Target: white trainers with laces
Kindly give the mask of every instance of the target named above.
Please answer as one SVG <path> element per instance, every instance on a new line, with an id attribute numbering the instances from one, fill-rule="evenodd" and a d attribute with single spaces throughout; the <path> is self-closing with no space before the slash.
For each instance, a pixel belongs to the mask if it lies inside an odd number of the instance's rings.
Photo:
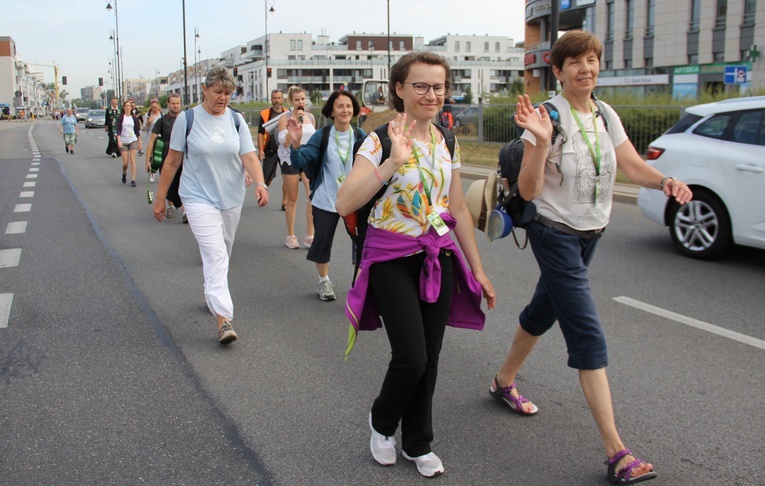
<path id="1" fill-rule="evenodd" d="M 333 286 L 330 280 L 326 280 L 318 283 L 318 295 L 322 301 L 333 301 L 337 298 L 333 290 Z"/>
<path id="2" fill-rule="evenodd" d="M 411 457 L 402 450 L 402 456 L 406 459 L 415 463 L 418 471 L 423 477 L 432 477 L 444 473 L 444 468 L 441 460 L 435 454 L 431 452 L 427 454 L 416 457 Z"/>
<path id="3" fill-rule="evenodd" d="M 395 438 L 384 436 L 375 430 L 372 424 L 372 416 L 370 411 L 369 418 L 369 425 L 371 430 L 370 447 L 372 455 L 376 462 L 385 466 L 390 465 L 394 465 L 396 461 Z"/>

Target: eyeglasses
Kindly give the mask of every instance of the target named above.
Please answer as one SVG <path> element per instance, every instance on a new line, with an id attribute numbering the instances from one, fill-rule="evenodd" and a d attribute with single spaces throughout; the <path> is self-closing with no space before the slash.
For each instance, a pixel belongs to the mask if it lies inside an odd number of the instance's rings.
<path id="1" fill-rule="evenodd" d="M 441 96 L 445 95 L 446 91 L 446 84 L 437 84 L 431 85 L 426 83 L 418 82 L 416 83 L 403 83 L 406 84 L 411 84 L 413 87 L 415 93 L 419 95 L 426 95 L 431 88 L 433 88 L 434 94 L 437 96 Z"/>

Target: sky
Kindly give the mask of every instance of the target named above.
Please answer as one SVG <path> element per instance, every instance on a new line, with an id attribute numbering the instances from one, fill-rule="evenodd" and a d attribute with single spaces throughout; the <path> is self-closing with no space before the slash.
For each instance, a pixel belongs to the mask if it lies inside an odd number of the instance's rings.
<path id="1" fill-rule="evenodd" d="M 387 33 L 387 7 L 390 3 L 390 32 L 424 37 L 426 43 L 445 34 L 507 36 L 518 42 L 523 40 L 525 1 L 521 0 L 349 0 L 227 0 L 221 1 L 185 0 L 186 47 L 190 66 L 194 58 L 194 31 L 198 29 L 197 45 L 203 59 L 220 57 L 223 51 L 264 35 L 266 3 L 274 8 L 268 19 L 268 31 L 288 33 L 309 32 L 315 37 L 326 33 L 332 42 L 349 33 Z M 114 0 L 0 0 L 0 35 L 13 37 L 20 58 L 29 64 L 58 65 L 62 76 L 67 76 L 68 85 L 59 87 L 70 92 L 70 99 L 80 98 L 80 88 L 97 84 L 99 76 L 109 83 L 109 63 L 114 57 L 114 44 L 109 38 L 115 27 L 115 10 L 106 11 L 107 2 L 115 6 Z M 183 0 L 116 0 L 124 75 L 125 79 L 154 78 L 180 69 L 183 55 Z M 53 82 L 54 72 L 52 67 L 33 66 L 44 73 L 46 83 Z"/>

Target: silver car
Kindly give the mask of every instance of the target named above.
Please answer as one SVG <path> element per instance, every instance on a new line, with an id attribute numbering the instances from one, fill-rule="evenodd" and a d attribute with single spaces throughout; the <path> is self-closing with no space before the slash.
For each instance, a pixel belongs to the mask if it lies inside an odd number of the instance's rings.
<path id="1" fill-rule="evenodd" d="M 688 108 L 684 117 L 674 126 L 650 145 L 647 150 L 647 161 L 665 175 L 676 177 L 689 185 L 695 195 L 690 203 L 680 206 L 659 191 L 640 189 L 637 202 L 643 215 L 650 220 L 669 227 L 670 236 L 677 249 L 684 255 L 699 259 L 709 259 L 720 257 L 735 244 L 765 249 L 765 97 L 746 97 L 699 105 Z"/>
<path id="2" fill-rule="evenodd" d="M 78 122 L 87 120 L 86 119 L 87 115 L 90 110 L 87 108 L 77 108 L 75 112 L 75 116 Z"/>
<path id="3" fill-rule="evenodd" d="M 86 128 L 103 127 L 105 126 L 105 110 L 89 110 L 85 119 L 85 124 Z"/>

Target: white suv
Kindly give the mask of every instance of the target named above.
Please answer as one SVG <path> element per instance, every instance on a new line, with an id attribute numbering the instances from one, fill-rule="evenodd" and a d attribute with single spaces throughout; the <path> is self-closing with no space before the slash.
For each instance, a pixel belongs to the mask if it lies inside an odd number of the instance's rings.
<path id="1" fill-rule="evenodd" d="M 659 191 L 643 189 L 639 192 L 637 203 L 645 217 L 655 222 L 669 227 L 672 241 L 681 253 L 692 258 L 709 259 L 721 256 L 734 244 L 765 249 L 765 97 L 747 97 L 694 106 L 685 110 L 686 114 L 679 122 L 650 145 L 646 154 L 648 162 L 664 174 L 685 181 L 694 193 L 693 201 L 681 207 Z"/>

